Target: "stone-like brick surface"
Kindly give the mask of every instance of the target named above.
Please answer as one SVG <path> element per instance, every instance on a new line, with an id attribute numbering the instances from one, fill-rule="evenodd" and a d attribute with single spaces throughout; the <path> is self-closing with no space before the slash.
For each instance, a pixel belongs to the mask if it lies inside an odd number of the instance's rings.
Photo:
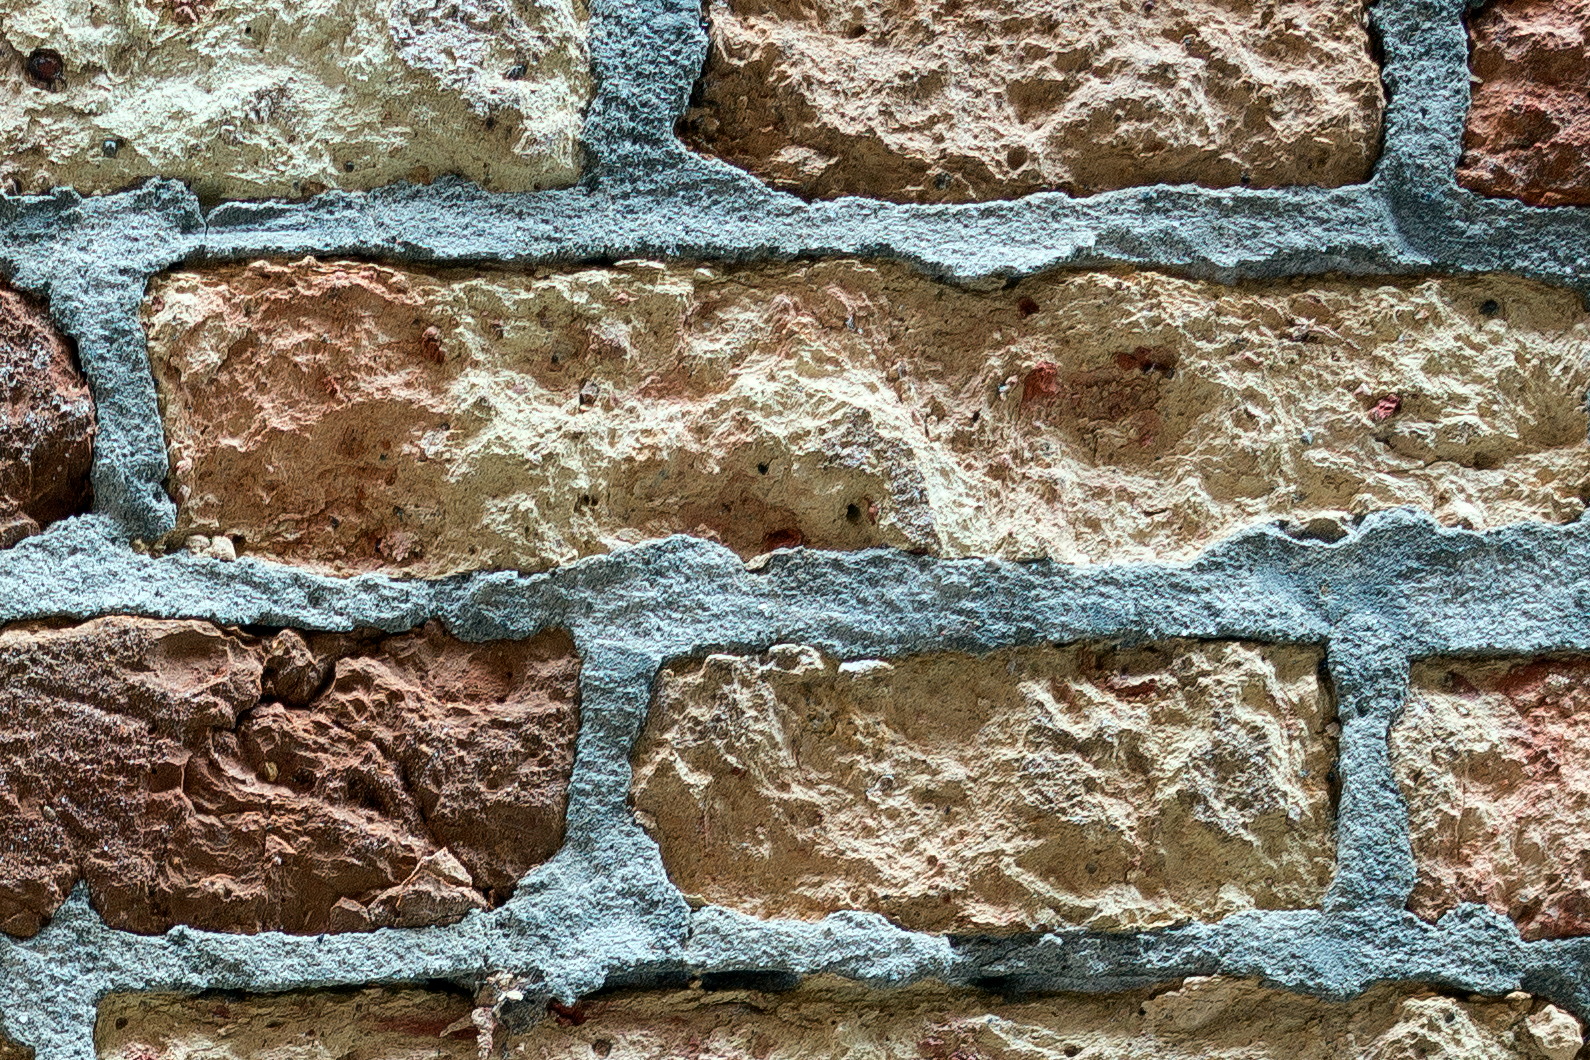
<path id="1" fill-rule="evenodd" d="M 552 632 L 528 641 L 465 645 L 432 626 L 399 636 L 283 633 L 264 639 L 197 622 L 106 618 L 71 627 L 19 626 L 0 631 L 0 928 L 19 936 L 36 932 L 79 879 L 87 880 L 96 907 L 111 926 L 152 933 L 178 923 L 226 931 L 282 930 L 304 933 L 445 922 L 504 901 L 520 876 L 559 847 L 576 731 L 576 662 L 567 636 Z"/>
<path id="2" fill-rule="evenodd" d="M 810 648 L 782 645 L 763 657 L 712 656 L 665 670 L 636 758 L 634 801 L 641 820 L 657 839 L 670 877 L 690 898 L 759 916 L 812 918 L 845 908 L 876 911 L 917 930 L 979 931 L 1079 924 L 1102 929 L 1148 927 L 1191 918 L 1211 920 L 1242 909 L 1316 906 L 1335 865 L 1329 787 L 1335 742 L 1325 733 L 1332 707 L 1316 676 L 1320 655 L 1311 649 L 1171 642 L 1130 651 L 1085 646 L 1006 652 L 983 658 L 951 654 L 839 665 Z"/>
<path id="3" fill-rule="evenodd" d="M 472 1006 L 467 996 L 424 989 L 367 989 L 350 992 L 304 992 L 273 996 L 188 998 L 170 995 L 112 994 L 100 1004 L 95 1036 L 100 1060 L 261 1060 L 290 1057 L 306 1060 L 480 1060 L 477 1029 L 469 1019 Z"/>
<path id="4" fill-rule="evenodd" d="M 1113 0 L 935 0 L 854 5 L 766 0 L 710 0 L 710 56 L 696 102 L 681 125 L 687 144 L 806 196 L 864 195 L 918 203 L 1004 198 L 1052 188 L 1082 194 L 1151 183 L 1234 185 L 1344 184 L 1367 179 L 1378 150 L 1383 96 L 1359 0 L 1117 2 Z"/>
<path id="5" fill-rule="evenodd" d="M 33 1051 L 25 1048 L 0 1035 L 0 1060 L 32 1060 Z"/>
<path id="6" fill-rule="evenodd" d="M 1590 934 L 1590 661 L 1578 659 L 1509 660 L 1493 661 L 1434 660 L 1415 667 L 1411 700 L 1392 737 L 1394 759 L 1409 808 L 1419 878 L 1410 903 L 1417 914 L 1433 919 L 1461 902 L 1485 903 L 1515 919 L 1527 939 Z"/>
<path id="7" fill-rule="evenodd" d="M 1370 510 L 1407 503 L 1465 527 L 1578 518 L 1590 477 L 1584 392 L 1590 388 L 1590 326 L 1575 294 L 1505 278 L 1221 286 L 1155 274 L 1057 274 L 986 294 L 945 286 L 896 266 L 850 263 L 720 269 L 650 266 L 520 273 L 419 270 L 308 261 L 224 266 L 157 279 L 145 312 L 168 432 L 181 531 L 235 534 L 246 552 L 348 572 L 382 567 L 430 575 L 481 567 L 537 569 L 674 531 L 716 537 L 747 556 L 790 543 L 832 549 L 884 544 L 942 554 L 1104 560 L 1188 557 L 1237 529 L 1280 518 L 1331 530 Z"/>
<path id="8" fill-rule="evenodd" d="M 1471 16 L 1473 98 L 1459 171 L 1459 183 L 1488 195 L 1514 197 L 1535 205 L 1590 204 L 1590 73 L 1590 0 L 1493 0 Z"/>
<path id="9" fill-rule="evenodd" d="M 531 1028 L 499 1037 L 506 1060 L 853 1060 L 872 1057 L 947 1060 L 1397 1060 L 1434 1056 L 1466 1060 L 1570 1060 L 1581 1041 L 1579 1023 L 1566 1013 L 1520 993 L 1505 1000 L 1459 999 L 1382 985 L 1352 1002 L 1336 1003 L 1271 990 L 1241 979 L 1190 979 L 1168 991 L 1107 996 L 1070 995 L 1019 1002 L 931 985 L 881 993 L 825 979 L 788 994 L 688 991 L 618 994 L 583 1002 Z M 100 1060 L 261 1060 L 274 1056 L 347 1057 L 357 1060 L 474 1060 L 475 1041 L 468 1002 L 449 995 L 369 990 L 352 995 L 310 995 L 222 1000 L 119 996 L 102 1003 L 98 1032 Z"/>
<path id="10" fill-rule="evenodd" d="M 185 179 L 206 197 L 301 196 L 328 188 L 360 189 L 457 173 L 501 191 L 570 184 L 579 174 L 579 123 L 591 92 L 582 4 L 574 0 L 459 0 L 330 0 L 318 3 L 257 4 L 236 0 L 134 0 L 96 5 L 68 0 L 0 0 L 0 176 L 27 191 L 65 184 L 89 192 L 115 191 L 151 174 Z"/>
<path id="11" fill-rule="evenodd" d="M 77 367 L 72 350 L 41 308 L 14 290 L 0 285 L 0 547 L 8 546 L 54 520 L 86 510 L 90 499 L 89 477 L 95 428 L 95 408 L 89 389 Z"/>

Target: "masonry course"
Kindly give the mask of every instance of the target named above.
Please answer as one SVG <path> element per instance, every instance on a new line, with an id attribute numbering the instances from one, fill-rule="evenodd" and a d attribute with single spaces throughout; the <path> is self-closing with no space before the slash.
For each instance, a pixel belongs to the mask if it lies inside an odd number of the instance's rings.
<path id="1" fill-rule="evenodd" d="M 345 573 L 379 569 L 431 576 L 484 567 L 541 568 L 676 531 L 721 540 L 746 557 L 784 546 L 850 549 L 881 544 L 939 554 L 1078 560 L 1183 559 L 1247 525 L 1280 519 L 1330 535 L 1374 509 L 1409 503 L 1466 527 L 1578 518 L 1590 480 L 1584 391 L 1590 387 L 1590 321 L 1572 295 L 1502 277 L 1405 283 L 1316 282 L 1225 287 L 1146 272 L 1047 275 L 996 293 L 967 292 L 890 266 L 857 262 L 729 269 L 641 263 L 616 269 L 438 272 L 309 260 L 176 272 L 155 282 L 144 310 L 170 447 L 180 533 L 234 535 L 252 553 Z"/>
<path id="2" fill-rule="evenodd" d="M 292 1049 L 295 1056 L 438 1057 L 474 1060 L 478 1039 L 491 1037 L 509 1060 L 660 1060 L 683 1056 L 727 1060 L 822 1060 L 859 1057 L 917 1057 L 927 1060 L 1343 1060 L 1440 1056 L 1476 1060 L 1571 1060 L 1583 1042 L 1580 1024 L 1571 1015 L 1521 993 L 1502 1000 L 1457 998 L 1414 989 L 1379 987 L 1351 1002 L 1334 1004 L 1291 995 L 1240 979 L 1194 978 L 1157 991 L 1102 998 L 1073 995 L 1014 1001 L 979 992 L 924 985 L 883 993 L 825 977 L 791 993 L 698 989 L 618 993 L 556 1010 L 557 1016 L 529 1029 L 502 1027 L 488 1010 L 474 1009 L 466 997 L 414 990 L 372 990 L 340 995 L 197 999 L 114 995 L 100 1008 L 98 1040 L 101 1060 L 248 1060 Z"/>
<path id="3" fill-rule="evenodd" d="M 264 6 L 231 0 L 162 0 L 96 6 L 63 0 L 9 0 L 0 6 L 0 35 L 7 53 L 0 72 L 0 176 L 24 192 L 69 185 L 87 192 L 119 191 L 153 175 L 186 178 L 206 198 L 305 197 L 330 188 L 369 189 L 404 179 L 423 182 L 458 173 L 493 189 L 519 191 L 567 185 L 579 176 L 578 124 L 591 92 L 584 13 L 573 0 L 468 0 L 451 6 L 423 0 L 357 0 Z"/>
<path id="4" fill-rule="evenodd" d="M 8 840 L 0 881 L 0 930 L 23 936 L 38 932 L 78 880 L 86 880 L 101 916 L 119 928 L 152 933 L 179 923 L 225 931 L 314 933 L 450 922 L 503 901 L 524 871 L 554 854 L 561 840 L 576 721 L 575 662 L 566 639 L 550 634 L 509 645 L 464 645 L 432 627 L 396 637 L 282 633 L 266 639 L 198 623 L 110 617 L 63 628 L 12 626 L 0 632 L 0 747 L 0 815 Z"/>
<path id="5" fill-rule="evenodd" d="M 1006 0 L 859 5 L 790 3 L 783 0 L 715 0 L 705 5 L 711 40 L 705 71 L 680 128 L 687 144 L 739 166 L 779 188 L 808 196 L 863 195 L 908 202 L 965 202 L 1056 190 L 1082 195 L 1150 183 L 1226 186 L 1340 185 L 1366 180 L 1378 153 L 1383 99 L 1362 5 L 1356 0 L 1211 4 L 1185 0 L 1014 3 Z"/>

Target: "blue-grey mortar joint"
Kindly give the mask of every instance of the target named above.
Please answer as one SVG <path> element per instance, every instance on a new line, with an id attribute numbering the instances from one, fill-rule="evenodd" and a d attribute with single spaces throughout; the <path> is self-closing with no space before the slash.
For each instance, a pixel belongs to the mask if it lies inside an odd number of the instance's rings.
<path id="1" fill-rule="evenodd" d="M 154 938 L 107 929 L 80 889 L 41 934 L 25 942 L 0 937 L 0 1029 L 47 1060 L 88 1060 L 96 1002 L 108 991 L 276 990 L 435 979 L 472 983 L 489 970 L 538 971 L 565 1001 L 610 982 L 740 971 L 840 974 L 885 987 L 927 978 L 1015 990 L 1111 990 L 1205 974 L 1249 975 L 1303 993 L 1343 999 L 1379 982 L 1404 981 L 1495 995 L 1524 987 L 1590 1016 L 1590 938 L 1527 943 L 1504 917 L 1472 905 L 1425 924 L 1402 908 L 1413 878 L 1405 807 L 1390 770 L 1385 736 L 1406 695 L 1410 659 L 1590 650 L 1590 525 L 1522 525 L 1482 534 L 1441 529 L 1415 512 L 1379 512 L 1337 544 L 1300 541 L 1263 526 L 1217 545 L 1191 564 L 1105 566 L 939 560 L 890 552 L 777 554 L 755 572 L 712 543 L 674 538 L 534 575 L 501 570 L 429 581 L 370 575 L 340 580 L 246 557 L 231 564 L 184 555 L 150 558 L 127 547 L 174 527 L 163 433 L 138 312 L 150 276 L 181 263 L 315 254 L 441 264 L 582 262 L 653 256 L 748 262 L 847 254 L 900 259 L 943 279 L 986 288 L 1051 267 L 1148 266 L 1226 281 L 1335 272 L 1366 275 L 1509 272 L 1590 291 L 1590 209 L 1537 209 L 1460 190 L 1453 178 L 1469 99 L 1462 0 L 1381 0 L 1372 10 L 1389 95 L 1384 150 L 1371 181 L 1354 187 L 1262 190 L 1153 186 L 1076 199 L 1057 194 L 957 206 L 911 206 L 854 198 L 806 203 L 684 149 L 672 133 L 705 56 L 706 39 L 695 0 L 592 0 L 591 39 L 598 92 L 585 121 L 586 173 L 576 187 L 522 195 L 491 194 L 459 180 L 319 196 L 304 203 L 225 203 L 205 213 L 186 187 L 163 180 L 118 195 L 0 197 L 0 267 L 18 287 L 47 296 L 55 319 L 76 342 L 100 410 L 94 511 L 0 553 L 0 621 L 130 614 L 313 629 L 407 629 L 434 617 L 468 640 L 528 636 L 548 627 L 568 628 L 582 657 L 582 721 L 564 849 L 528 875 L 506 906 L 448 927 L 317 937 L 225 935 L 179 928 Z M 626 805 L 630 754 L 659 668 L 678 658 L 804 641 L 845 659 L 1100 639 L 1148 642 L 1177 636 L 1324 645 L 1343 723 L 1337 878 L 1320 910 L 1260 911 L 1146 932 L 1059 931 L 1015 938 L 955 938 L 905 931 L 872 914 L 846 911 L 813 923 L 756 920 L 722 908 L 689 909 Z"/>

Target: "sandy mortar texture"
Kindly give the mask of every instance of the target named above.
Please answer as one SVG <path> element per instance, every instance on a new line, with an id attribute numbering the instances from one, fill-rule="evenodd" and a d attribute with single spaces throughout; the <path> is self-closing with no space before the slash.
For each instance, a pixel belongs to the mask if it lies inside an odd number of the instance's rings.
<path id="1" fill-rule="evenodd" d="M 1409 770 L 1450 769 L 1456 755 L 1503 779 L 1545 767 L 1511 749 L 1420 743 L 1462 738 L 1469 701 L 1549 751 L 1578 746 L 1558 711 L 1577 701 L 1541 675 L 1539 692 L 1507 685 L 1508 668 L 1590 652 L 1590 528 L 1584 509 L 1583 305 L 1590 286 L 1590 211 L 1481 196 L 1456 182 L 1470 100 L 1466 8 L 1455 0 L 1383 0 L 1369 9 L 1383 112 L 1371 76 L 1339 69 L 1359 86 L 1340 169 L 1231 180 L 1232 168 L 1147 177 L 1190 182 L 959 204 L 803 198 L 687 149 L 675 133 L 710 50 L 701 7 L 687 0 L 524 6 L 525 40 L 563 55 L 531 68 L 496 52 L 518 7 L 397 5 L 422 38 L 438 18 L 451 55 L 491 38 L 477 78 L 449 83 L 387 23 L 368 57 L 404 105 L 435 109 L 415 126 L 443 138 L 390 143 L 352 97 L 339 144 L 293 161 L 291 174 L 266 165 L 285 110 L 213 142 L 226 165 L 187 168 L 180 143 L 103 125 L 117 93 L 159 92 L 160 50 L 6 93 L 4 135 L 41 138 L 7 147 L 29 192 L 0 197 L 0 266 L 76 351 L 93 398 L 92 509 L 19 523 L 0 555 L 0 621 L 68 641 L 95 620 L 169 620 L 232 642 L 243 675 L 227 693 L 270 724 L 278 699 L 263 698 L 267 658 L 312 664 L 317 634 L 424 629 L 453 651 L 544 636 L 578 670 L 577 737 L 560 798 L 567 801 L 555 853 L 516 851 L 509 895 L 426 815 L 307 785 L 265 795 L 361 805 L 392 823 L 388 876 L 335 894 L 326 935 L 259 929 L 279 925 L 108 924 L 91 876 L 0 939 L 0 1057 L 255 1056 L 272 1018 L 356 1026 L 356 1004 L 387 1021 L 362 1038 L 390 1055 L 477 1055 L 483 1041 L 527 1056 L 676 1056 L 678 1042 L 646 1036 L 682 1020 L 686 1043 L 721 1040 L 716 1055 L 813 1055 L 812 1030 L 839 1006 L 921 1056 L 1223 1055 L 1237 1035 L 1319 1053 L 1326 1023 L 1364 1043 L 1364 1055 L 1571 1058 L 1590 1012 L 1590 945 L 1564 896 L 1584 886 L 1486 832 L 1497 813 L 1545 841 L 1571 799 L 1527 819 L 1516 795 L 1473 790 L 1473 832 L 1452 845 L 1434 783 L 1405 799 Z M 797 652 L 840 698 L 839 674 L 934 681 L 920 670 L 947 656 L 1036 660 L 1045 681 L 1112 702 L 1127 734 L 1148 709 L 1103 671 L 1055 659 L 1091 645 L 1167 675 L 1151 709 L 1196 733 L 1216 698 L 1198 693 L 1199 666 L 1238 656 L 1219 675 L 1256 689 L 1229 734 L 1269 747 L 1271 813 L 1294 815 L 1293 875 L 1256 883 L 1239 856 L 1224 896 L 1184 898 L 1214 870 L 1139 877 L 1176 898 L 1139 920 L 1003 896 L 1000 915 L 889 920 L 861 888 L 766 909 L 669 880 L 671 855 L 631 807 L 638 740 L 679 681 L 715 667 L 747 671 L 722 709 L 778 704 L 756 669 Z M 712 342 L 711 326 L 679 321 L 702 289 L 732 286 L 730 309 L 752 327 L 784 296 L 792 343 L 850 389 L 878 393 L 875 442 L 840 449 L 855 466 L 824 473 L 823 438 L 785 451 L 816 470 L 734 516 L 695 472 L 698 493 L 659 491 L 613 518 L 583 482 L 548 485 L 522 466 L 503 481 L 507 501 L 551 491 L 560 500 L 541 537 L 469 506 L 479 487 L 439 500 L 449 476 L 483 473 L 493 432 L 533 432 L 579 415 L 603 426 L 577 470 L 593 484 L 622 473 L 631 432 L 666 427 L 681 454 L 716 414 L 772 439 L 778 414 L 820 419 L 839 409 L 752 395 L 737 408 L 690 375 L 661 414 L 610 364 L 577 383 L 545 381 L 538 364 L 471 361 L 469 370 L 526 386 L 498 409 L 466 404 L 473 310 L 505 298 L 540 300 L 549 314 L 581 312 L 568 293 L 592 286 L 592 320 L 673 327 L 672 351 Z M 413 446 L 467 412 L 401 485 L 371 478 L 373 488 L 432 492 L 438 516 L 416 530 L 369 504 L 360 552 L 280 526 L 287 503 L 221 493 L 214 476 L 313 495 L 314 478 L 272 486 L 248 432 L 282 423 L 242 423 L 230 380 L 174 411 L 174 364 L 226 375 L 226 357 L 199 366 L 182 312 L 208 298 L 210 325 L 267 353 L 289 322 L 237 328 L 226 315 L 278 287 L 358 273 L 369 311 L 349 318 L 388 336 L 403 370 L 339 377 L 352 347 L 310 313 L 300 348 L 338 384 L 303 413 L 393 425 L 391 447 Z M 850 296 L 899 300 L 977 335 L 978 364 L 947 363 L 911 403 L 880 357 L 884 342 L 825 317 Z M 1175 417 L 1178 388 L 1207 387 L 1230 435 L 1286 467 L 1252 466 L 1304 498 L 1206 485 L 1231 459 Z M 1258 828 L 1262 807 L 1226 807 L 1218 754 L 1177 779 L 1145 770 L 1132 821 L 1163 812 L 1152 796 L 1180 783 L 1224 844 Z M 94 4 L 10 5 L 0 24 L 15 78 Z M 1182 468 L 1174 497 L 1195 521 L 1133 525 L 1134 491 L 1161 490 L 1141 461 L 1143 438 Z M 157 4 L 125 16 L 155 38 L 243 21 L 231 6 Z M 296 424 L 321 476 L 358 476 L 381 444 L 333 460 L 309 422 Z M 1078 395 L 1114 393 L 1125 434 L 1069 423 Z M 1041 488 L 1056 466 L 1096 501 L 1085 529 Z M 1261 320 L 1255 351 L 1233 350 L 1212 302 Z M 981 524 L 966 512 L 1006 454 L 1013 483 Z M 897 462 L 943 493 L 891 484 L 879 444 L 915 446 Z M 1055 444 L 1049 465 L 1015 451 L 1041 419 Z M 252 794 L 274 783 L 264 755 L 229 780 Z M 440 1000 L 401 1000 L 390 1018 L 370 990 L 433 989 Z M 1117 327 L 1106 344 L 1041 329 L 1074 313 L 1072 328 Z M 311 48 L 287 81 L 312 87 L 328 60 Z M 1340 468 L 1309 479 L 1306 429 Z M 842 808 L 867 795 L 841 769 L 827 795 Z M 1311 761 L 1332 759 L 1320 829 Z M 379 656 L 381 637 L 361 632 L 352 660 Z M 981 412 L 986 437 L 943 427 Z M 1429 360 L 1398 350 L 1398 337 L 1441 352 Z M 1464 876 L 1480 857 L 1508 880 Z M 300 1005 L 299 1015 L 259 1016 L 251 1006 Z M 160 1016 L 173 1005 L 211 1005 L 208 1015 Z M 426 319 L 433 306 L 461 306 L 456 322 Z"/>

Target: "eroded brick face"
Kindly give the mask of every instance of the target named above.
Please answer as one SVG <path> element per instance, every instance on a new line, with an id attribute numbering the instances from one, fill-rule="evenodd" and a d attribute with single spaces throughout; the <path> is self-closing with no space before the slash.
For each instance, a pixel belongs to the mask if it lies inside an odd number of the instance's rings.
<path id="1" fill-rule="evenodd" d="M 1590 148 L 1590 3 L 1585 0 L 1493 0 L 1470 16 L 1471 60 L 1475 82 L 1458 175 L 1461 184 L 1487 195 L 1512 197 L 1540 206 L 1590 204 L 1590 168 L 1584 163 Z"/>
<path id="2" fill-rule="evenodd" d="M 95 424 L 95 405 L 69 345 L 39 304 L 0 284 L 0 547 L 8 546 L 57 519 L 87 510 L 90 498 L 89 480 Z"/>
<path id="3" fill-rule="evenodd" d="M 1054 188 L 1080 195 L 1154 182 L 1224 186 L 1340 185 L 1367 179 L 1377 153 L 1384 98 L 1358 0 L 1211 3 L 1189 0 L 1122 3 L 1112 0 L 937 0 L 849 5 L 823 0 L 713 0 L 705 5 L 712 41 L 706 71 L 680 131 L 690 146 L 741 167 L 783 189 L 818 197 L 856 194 L 914 203 L 1001 199 Z"/>
<path id="4" fill-rule="evenodd" d="M 371 988 L 354 991 L 297 992 L 284 995 L 198 998 L 169 995 L 112 994 L 100 1003 L 95 1035 L 98 1056 L 103 1060 L 254 1060 L 283 1055 L 352 1058 L 360 1060 L 479 1060 L 478 1031 L 470 1020 L 471 1000 L 465 995 L 432 990 Z"/>
<path id="5" fill-rule="evenodd" d="M 1171 642 L 1129 651 L 1082 646 L 1005 652 L 982 658 L 945 654 L 840 666 L 810 647 L 782 646 L 760 657 L 715 656 L 666 669 L 635 758 L 634 804 L 659 845 L 671 880 L 693 899 L 764 917 L 816 918 L 845 908 L 879 912 L 912 929 L 943 931 L 1014 930 L 1077 924 L 1098 928 L 1143 928 L 1187 919 L 1210 920 L 1242 909 L 1316 906 L 1335 865 L 1328 775 L 1335 749 L 1325 730 L 1332 707 L 1318 680 L 1316 650 Z"/>
<path id="6" fill-rule="evenodd" d="M 1415 667 L 1411 699 L 1392 737 L 1394 761 L 1410 813 L 1413 847 L 1419 875 L 1410 905 L 1417 914 L 1432 920 L 1462 902 L 1484 903 L 1515 920 L 1527 939 L 1590 935 L 1590 717 L 1590 661 L 1580 658 L 1481 661 L 1433 660 Z"/>
<path id="7" fill-rule="evenodd" d="M 1151 273 L 1061 273 L 982 293 L 937 283 L 897 265 L 848 262 L 720 269 L 644 265 L 613 269 L 428 271 L 310 260 L 178 272 L 155 281 L 145 312 L 170 449 L 181 532 L 234 535 L 252 553 L 343 572 L 390 568 L 427 576 L 495 566 L 535 570 L 673 532 L 715 538 L 747 556 L 785 545 L 848 549 L 882 544 L 937 554 L 1104 561 L 1188 558 L 1243 528 L 1280 519 L 1337 533 L 1366 511 L 1407 504 L 1469 528 L 1578 518 L 1590 480 L 1584 393 L 1590 386 L 1590 325 L 1575 293 L 1507 278 L 1217 285 Z"/>
<path id="8" fill-rule="evenodd" d="M 120 4 L 87 4 L 64 0 L 0 0 L 0 179 L 27 192 L 63 185 L 94 193 L 120 190 L 152 175 L 183 179 L 208 199 L 304 196 L 330 188 L 362 189 L 458 174 L 494 190 L 525 191 L 571 183 L 579 174 L 578 130 L 591 90 L 583 4 L 573 0 L 466 0 L 448 5 L 419 0 L 354 0 L 266 5 L 235 0 L 135 0 Z"/>
<path id="9" fill-rule="evenodd" d="M 431 625 L 405 635 L 246 635 L 200 622 L 109 618 L 61 628 L 29 624 L 0 631 L 0 834 L 0 929 L 17 936 L 36 933 L 79 879 L 87 881 L 95 907 L 110 926 L 151 933 L 179 923 L 223 931 L 312 933 L 449 922 L 504 901 L 522 873 L 555 853 L 561 841 L 577 722 L 577 663 L 567 636 L 553 632 L 522 642 L 465 645 Z"/>
<path id="10" fill-rule="evenodd" d="M 1520 993 L 1506 1001 L 1453 998 L 1415 989 L 1379 986 L 1353 1001 L 1336 1003 L 1275 991 L 1245 980 L 1193 978 L 1167 990 L 1106 996 L 1066 995 L 1013 1003 L 979 992 L 921 985 L 881 993 L 822 977 L 791 993 L 674 991 L 617 994 L 582 1002 L 526 1029 L 496 1026 L 486 1017 L 477 1030 L 467 999 L 417 990 L 219 999 L 113 996 L 102 1003 L 97 1036 L 101 1060 L 260 1060 L 285 1053 L 351 1057 L 475 1060 L 478 1030 L 490 1034 L 505 1060 L 851 1060 L 858 1057 L 971 1060 L 1359 1060 L 1363 1058 L 1448 1057 L 1469 1060 L 1569 1060 L 1581 1041 L 1579 1023 L 1564 1011 Z"/>

